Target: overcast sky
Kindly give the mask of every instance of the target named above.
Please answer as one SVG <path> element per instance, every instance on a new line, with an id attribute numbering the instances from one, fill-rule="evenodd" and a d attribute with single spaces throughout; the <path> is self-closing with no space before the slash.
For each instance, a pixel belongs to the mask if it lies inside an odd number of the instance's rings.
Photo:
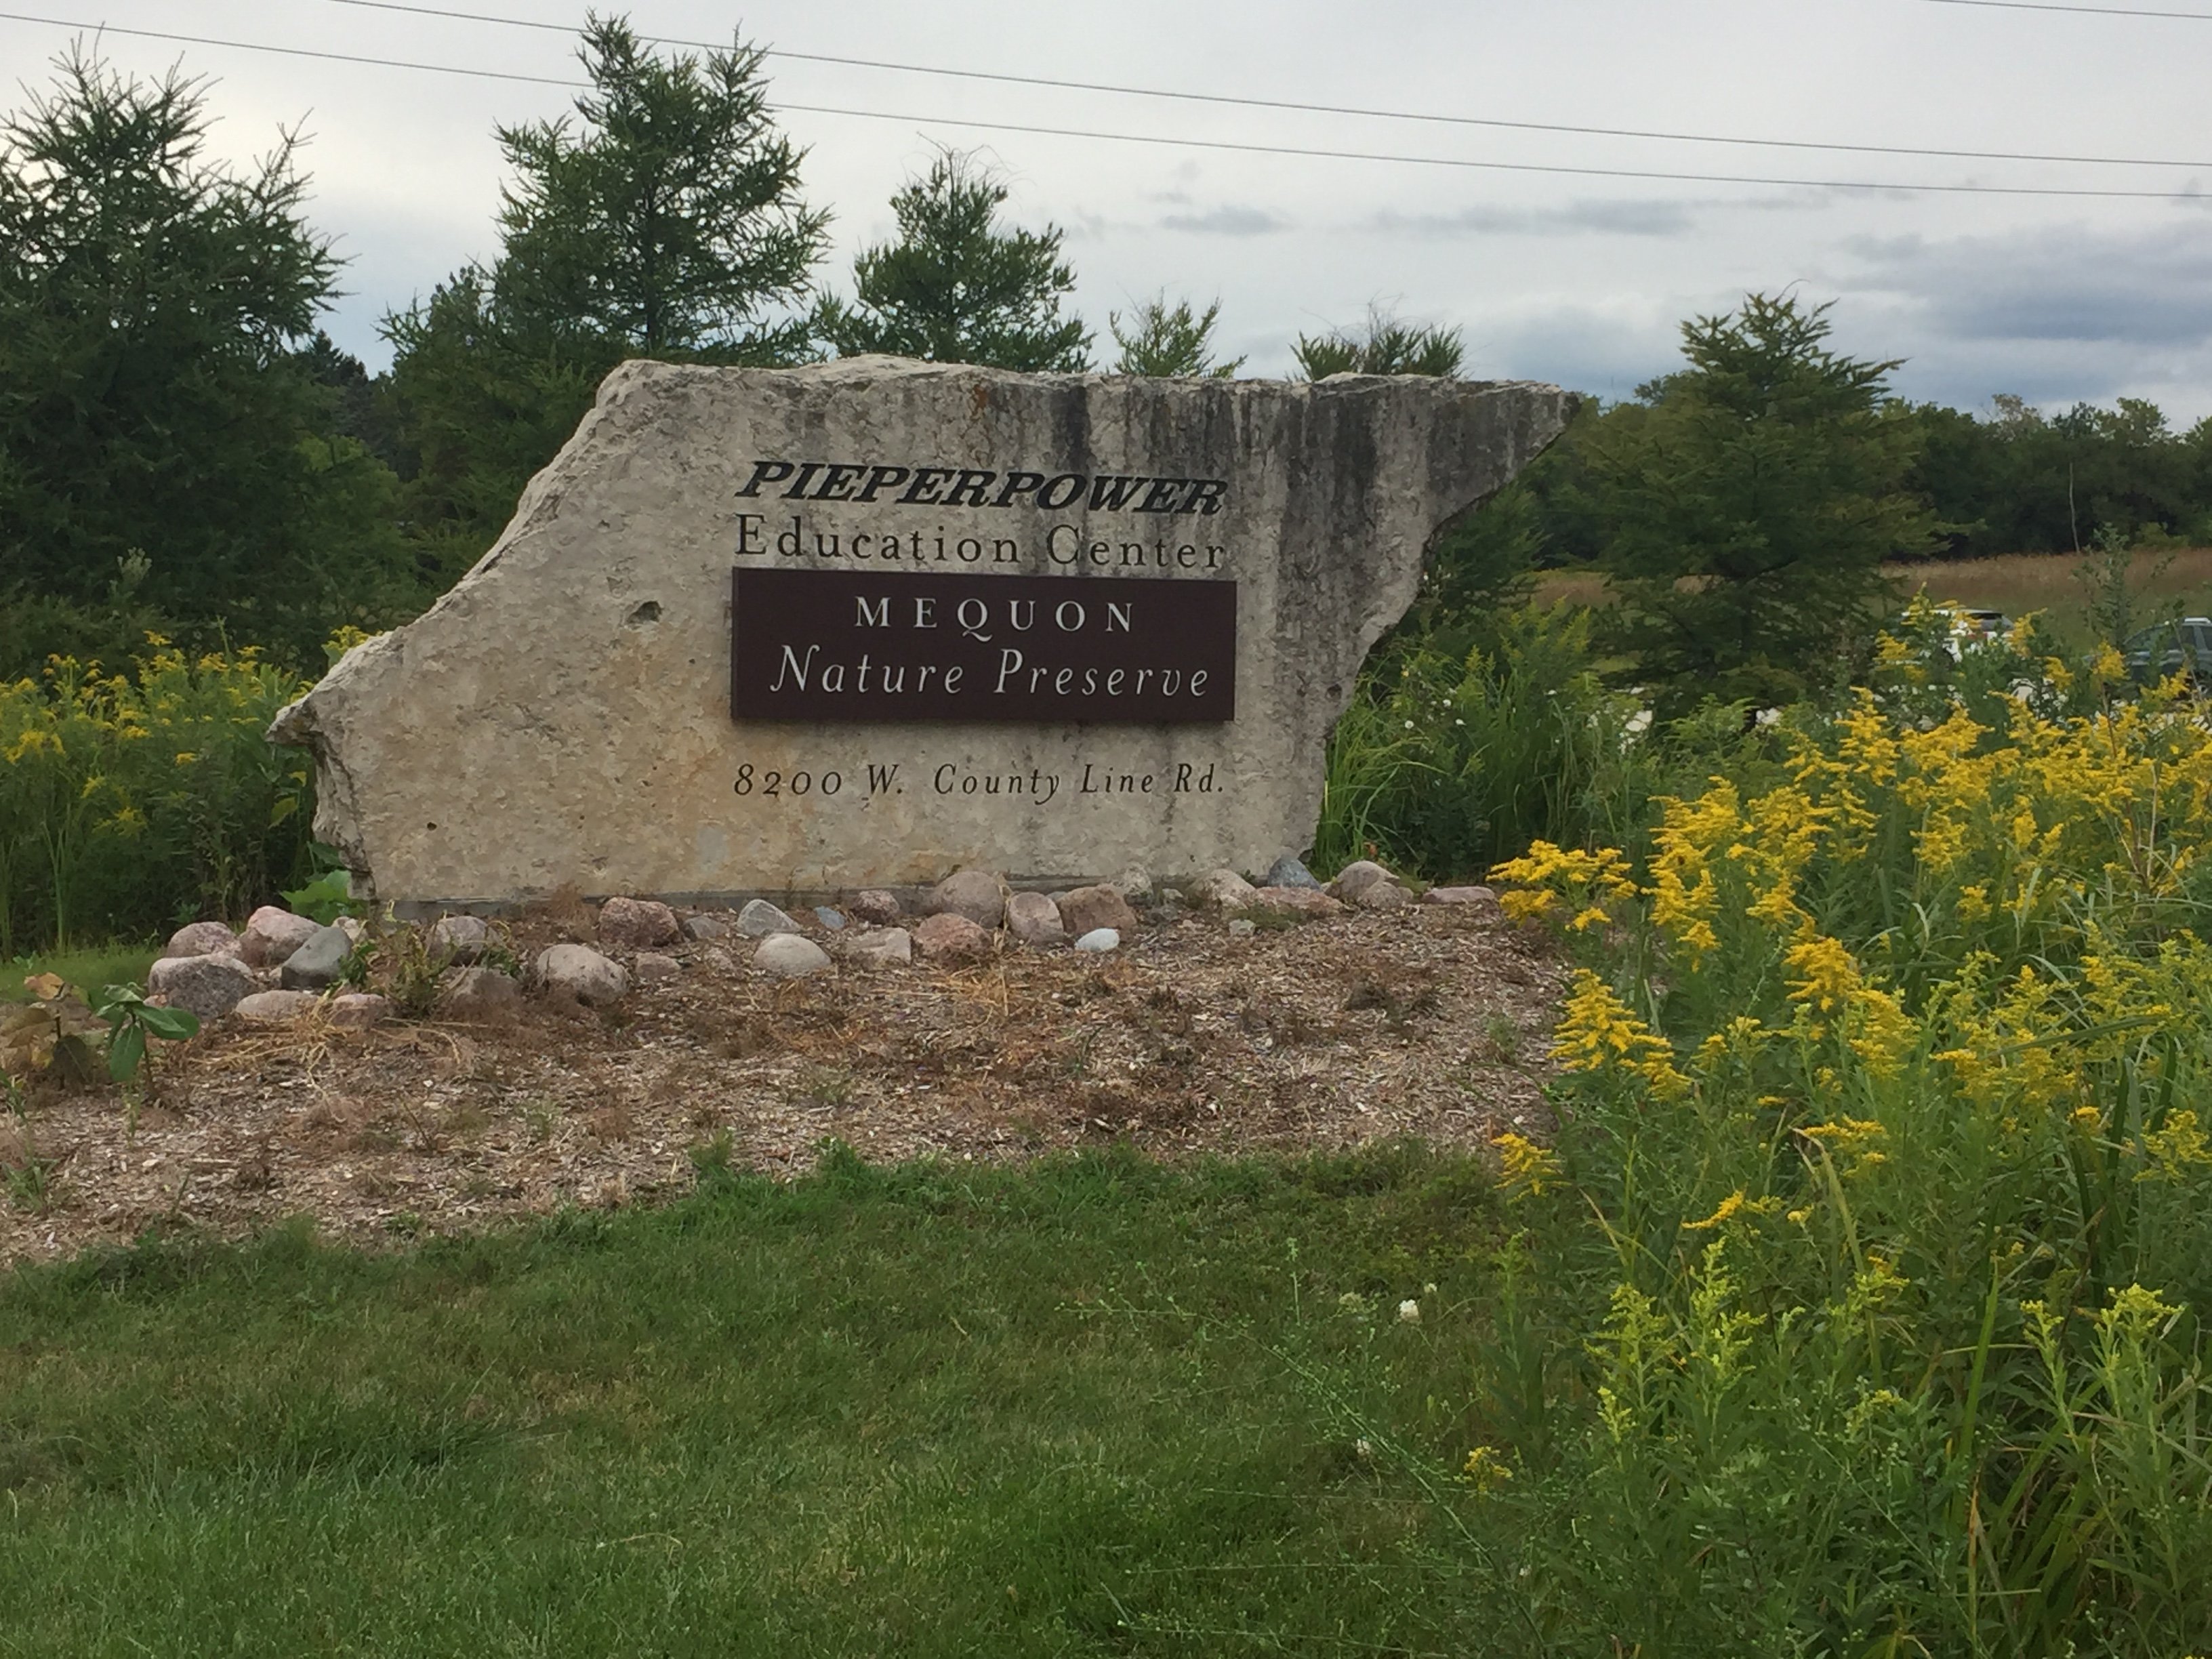
<path id="1" fill-rule="evenodd" d="M 2081 15 L 1917 0 L 1216 0 L 1000 3 L 759 0 L 744 14 L 701 0 L 639 0 L 628 12 L 641 33 L 754 42 L 787 51 L 1183 91 L 1466 117 L 1814 143 L 2132 158 L 2130 166 L 2002 161 L 1522 131 L 1035 88 L 775 57 L 772 97 L 897 118 L 789 112 L 810 199 L 836 214 L 826 281 L 845 283 L 854 248 L 887 234 L 889 194 L 941 143 L 981 148 L 1008 173 L 1018 222 L 1064 227 L 1083 314 L 1103 334 L 1107 313 L 1158 289 L 1221 301 L 1224 343 L 1258 374 L 1286 373 L 1294 335 L 1357 322 L 1371 301 L 1463 330 L 1471 374 L 1548 380 L 1616 398 L 1674 362 L 1681 318 L 1728 307 L 1747 289 L 1833 300 L 1838 343 L 1859 356 L 1905 358 L 1897 390 L 1977 410 L 2002 391 L 2049 406 L 2142 395 L 2186 423 L 2212 411 L 2212 0 L 2147 0 L 2205 21 Z M 375 324 L 469 258 L 492 257 L 501 167 L 492 125 L 562 112 L 573 94 L 556 88 L 134 38 L 119 27 L 556 77 L 574 76 L 574 40 L 550 32 L 374 10 L 327 0 L 12 0 L 42 16 L 111 25 L 102 49 L 118 66 L 152 75 L 175 63 L 210 77 L 217 145 L 242 158 L 265 149 L 281 125 L 305 125 L 314 218 L 349 260 L 331 332 L 375 367 L 389 360 Z M 965 127 L 960 117 L 1017 124 L 1534 166 L 1853 182 L 2206 193 L 2203 201 L 1934 193 L 1507 171 L 1182 148 Z M 0 64 L 9 82 L 40 85 L 69 29 L 0 20 Z M 550 0 L 424 0 L 444 9 L 574 25 L 583 9 Z"/>

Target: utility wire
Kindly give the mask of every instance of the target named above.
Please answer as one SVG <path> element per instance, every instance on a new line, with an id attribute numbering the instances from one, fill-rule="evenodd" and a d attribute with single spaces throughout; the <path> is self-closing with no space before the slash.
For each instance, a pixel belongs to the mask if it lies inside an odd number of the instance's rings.
<path id="1" fill-rule="evenodd" d="M 2170 10 L 2127 7 L 2111 7 L 2058 3 L 2052 0 L 1929 0 L 1929 3 L 1972 6 L 1987 9 L 2118 17 L 2212 21 L 2212 13 Z"/>
<path id="2" fill-rule="evenodd" d="M 2091 165 L 2204 168 L 2212 162 L 2141 157 L 2028 153 L 1752 137 L 1519 120 L 1204 93 L 1115 83 L 1099 83 L 939 65 L 928 65 L 769 47 L 759 49 L 766 58 L 1043 88 L 1225 106 L 1492 129 L 1668 142 L 1950 159 Z M 524 28 L 575 37 L 575 26 L 386 0 L 330 0 L 331 4 L 448 20 Z M 649 44 L 726 51 L 728 44 L 651 34 L 639 36 Z"/>
<path id="3" fill-rule="evenodd" d="M 1881 192 L 2209 202 L 2212 197 L 2199 191 L 1829 179 L 1492 161 L 1164 136 L 999 121 L 965 116 L 931 116 L 780 101 L 770 107 L 786 112 L 1112 142 L 1316 159 L 1346 160 L 1533 174 Z M 509 71 L 432 64 L 200 36 L 0 11 L 0 20 L 318 60 L 578 88 L 586 82 Z"/>

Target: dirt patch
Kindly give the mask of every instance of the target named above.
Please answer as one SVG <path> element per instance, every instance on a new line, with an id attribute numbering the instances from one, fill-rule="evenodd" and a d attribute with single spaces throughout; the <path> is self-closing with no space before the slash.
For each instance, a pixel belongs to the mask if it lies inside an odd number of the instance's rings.
<path id="1" fill-rule="evenodd" d="M 1542 1060 L 1563 972 L 1539 939 L 1441 908 L 1340 918 L 1232 938 L 1218 921 L 1190 917 L 1147 928 L 1109 957 L 1013 949 L 972 969 L 852 969 L 779 983 L 751 970 L 744 942 L 683 946 L 684 973 L 599 1014 L 532 1000 L 506 1025 L 398 1024 L 352 1032 L 313 1018 L 277 1029 L 217 1028 L 161 1052 L 155 1097 L 131 1133 L 113 1091 L 33 1093 L 20 1121 L 0 1120 L 0 1260 L 54 1256 L 172 1221 L 234 1234 L 305 1212 L 330 1233 L 358 1241 L 474 1229 L 506 1217 L 635 1201 L 690 1189 L 701 1158 L 777 1173 L 807 1170 L 827 1139 L 843 1139 L 868 1158 L 1014 1159 L 1121 1137 L 1156 1155 L 1338 1148 L 1413 1134 L 1440 1146 L 1475 1148 L 1506 1127 L 1547 1134 Z M 517 924 L 514 944 L 525 956 L 573 930 L 545 916 Z"/>

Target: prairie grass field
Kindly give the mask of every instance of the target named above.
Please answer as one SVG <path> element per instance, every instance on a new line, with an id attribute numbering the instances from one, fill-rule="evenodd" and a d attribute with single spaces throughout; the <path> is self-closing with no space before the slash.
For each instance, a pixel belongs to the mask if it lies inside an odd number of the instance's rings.
<path id="1" fill-rule="evenodd" d="M 1931 601 L 1996 610 L 2016 620 L 2035 611 L 2042 614 L 2057 641 L 2079 650 L 2093 642 L 2087 618 L 2087 592 L 2074 573 L 2085 562 L 2082 554 L 2011 554 L 1957 561 L 1899 562 L 1887 567 L 1902 601 L 1923 589 Z M 2170 550 L 2137 550 L 2131 555 L 2127 583 L 2143 602 L 2145 623 L 2167 611 L 2201 614 L 2212 608 L 2212 548 L 2192 547 Z M 1592 570 L 1548 571 L 1540 580 L 1536 595 L 1540 603 L 1602 605 L 1607 598 L 1603 582 Z"/>

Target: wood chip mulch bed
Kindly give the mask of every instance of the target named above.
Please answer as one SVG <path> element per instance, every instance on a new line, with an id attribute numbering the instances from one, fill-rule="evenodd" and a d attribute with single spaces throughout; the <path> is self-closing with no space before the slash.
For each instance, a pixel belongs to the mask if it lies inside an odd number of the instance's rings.
<path id="1" fill-rule="evenodd" d="M 20 1120 L 0 1118 L 0 1261 L 58 1256 L 167 1224 L 235 1236 L 305 1213 L 326 1234 L 362 1243 L 471 1230 L 564 1206 L 608 1206 L 684 1193 L 697 1181 L 695 1150 L 772 1174 L 805 1172 L 833 1138 L 872 1159 L 1012 1160 L 1123 1137 L 1152 1156 L 1340 1149 L 1411 1135 L 1446 1148 L 1478 1149 L 1510 1127 L 1548 1139 L 1544 1057 L 1564 971 L 1540 938 L 1449 907 L 1334 917 L 1234 937 L 1212 916 L 1157 921 L 1107 957 L 1011 948 L 982 965 L 947 971 L 924 963 L 776 982 L 750 968 L 749 940 L 675 947 L 685 970 L 599 1013 L 533 997 L 504 1024 L 391 1022 L 367 1030 L 337 1030 L 319 1017 L 258 1029 L 227 1020 L 160 1054 L 154 1097 L 131 1130 L 113 1088 L 33 1091 Z M 506 930 L 523 960 L 561 938 L 590 938 L 587 921 L 539 915 Z"/>

